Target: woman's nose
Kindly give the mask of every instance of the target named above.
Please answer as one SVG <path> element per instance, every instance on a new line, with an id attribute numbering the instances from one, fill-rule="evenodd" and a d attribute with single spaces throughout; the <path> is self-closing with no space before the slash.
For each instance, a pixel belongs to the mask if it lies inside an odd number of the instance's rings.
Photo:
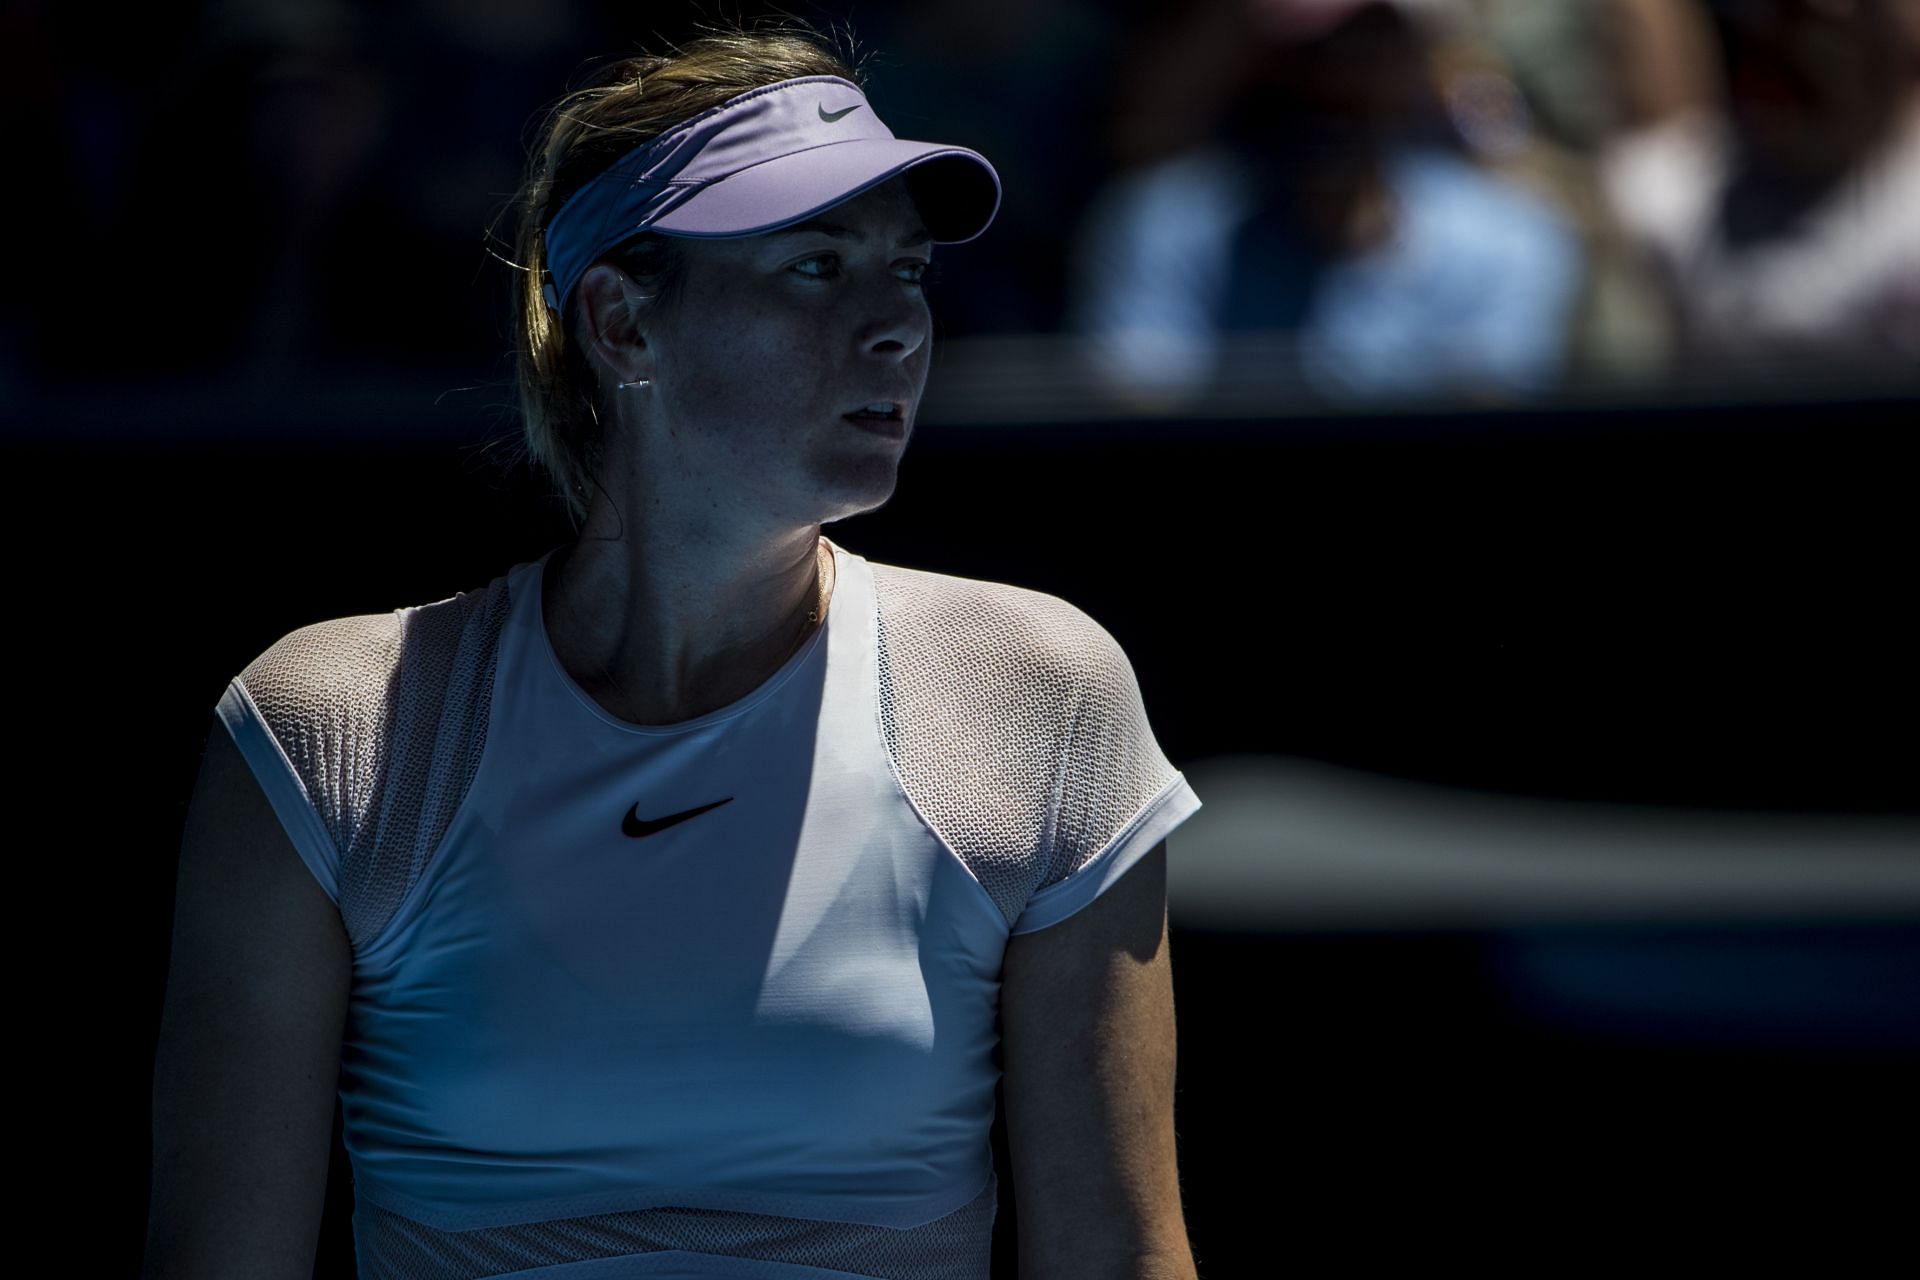
<path id="1" fill-rule="evenodd" d="M 924 346 L 930 330 L 930 315 L 924 300 L 912 286 L 898 276 L 889 274 L 886 284 L 862 293 L 863 322 L 857 336 L 863 353 L 902 361 Z"/>

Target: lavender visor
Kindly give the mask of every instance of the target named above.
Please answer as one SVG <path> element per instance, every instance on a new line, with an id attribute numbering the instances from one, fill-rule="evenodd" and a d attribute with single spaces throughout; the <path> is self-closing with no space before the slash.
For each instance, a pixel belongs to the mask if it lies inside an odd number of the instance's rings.
<path id="1" fill-rule="evenodd" d="M 798 222 L 907 171 L 915 201 L 936 243 L 963 243 L 983 233 L 999 208 L 1002 186 L 987 159 L 967 148 L 896 138 L 873 111 L 860 87 L 837 76 L 793 78 L 744 93 L 677 126 L 624 156 L 566 201 L 544 230 L 545 260 L 551 279 L 542 286 L 547 305 L 558 316 L 584 272 L 603 254 L 642 230 L 689 237 L 728 238 L 755 235 Z"/>

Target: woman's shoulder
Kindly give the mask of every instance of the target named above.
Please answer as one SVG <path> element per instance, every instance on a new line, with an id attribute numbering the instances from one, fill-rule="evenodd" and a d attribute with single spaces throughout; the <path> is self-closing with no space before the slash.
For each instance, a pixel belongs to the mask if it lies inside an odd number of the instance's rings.
<path id="1" fill-rule="evenodd" d="M 1111 672 L 1127 659 L 1110 632 L 1082 608 L 1056 594 L 1000 581 L 960 576 L 890 564 L 871 563 L 883 640 L 896 650 L 917 649 L 928 661 L 941 666 L 986 664 L 988 668 L 1033 679 L 1081 682 Z"/>
<path id="2" fill-rule="evenodd" d="M 304 695 L 311 696 L 366 680 L 370 674 L 389 665 L 399 652 L 400 618 L 396 610 L 390 613 L 333 617 L 301 625 L 280 636 L 246 665 L 238 677 L 257 701 Z"/>
<path id="3" fill-rule="evenodd" d="M 504 592 L 490 586 L 384 612 L 334 616 L 300 625 L 282 634 L 244 666 L 237 678 L 263 711 L 337 721 L 348 708 L 382 702 L 397 680 L 402 665 L 442 668 L 459 650 L 477 651 L 470 634 L 475 624 L 491 620 L 495 631 L 504 611 Z"/>

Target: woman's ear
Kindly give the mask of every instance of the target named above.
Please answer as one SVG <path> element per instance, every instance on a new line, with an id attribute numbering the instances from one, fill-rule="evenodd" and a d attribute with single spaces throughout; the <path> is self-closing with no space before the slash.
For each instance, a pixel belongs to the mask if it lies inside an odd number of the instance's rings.
<path id="1" fill-rule="evenodd" d="M 583 274 L 577 290 L 580 312 L 581 342 L 622 383 L 652 378 L 652 353 L 640 328 L 644 309 L 644 294 L 621 269 L 606 263 L 596 263 Z"/>

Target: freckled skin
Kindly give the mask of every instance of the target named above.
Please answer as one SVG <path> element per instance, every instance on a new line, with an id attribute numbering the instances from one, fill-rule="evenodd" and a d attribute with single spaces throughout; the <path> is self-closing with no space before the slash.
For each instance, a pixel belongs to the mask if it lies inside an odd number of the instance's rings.
<path id="1" fill-rule="evenodd" d="M 817 543 L 821 525 L 878 508 L 891 498 L 906 442 L 863 429 L 842 415 L 874 400 L 902 402 L 908 436 L 924 389 L 931 348 L 931 316 L 919 280 L 932 245 L 900 243 L 926 229 L 903 180 L 895 179 L 816 215 L 865 236 L 858 242 L 811 229 L 794 235 L 683 241 L 688 272 L 679 305 L 655 314 L 638 286 L 614 265 L 598 262 L 581 279 L 582 331 L 590 358 L 614 407 L 602 475 L 579 538 L 554 564 L 544 592 L 543 617 L 560 664 L 612 714 L 633 723 L 672 724 L 729 703 L 766 679 L 799 643 L 824 592 Z"/>
<path id="2" fill-rule="evenodd" d="M 847 423 L 841 414 L 867 399 L 904 399 L 910 423 L 924 388 L 931 350 L 931 317 L 923 292 L 911 282 L 930 247 L 897 248 L 897 239 L 922 225 L 902 181 L 897 178 L 823 214 L 870 236 L 865 246 L 811 232 L 779 243 L 760 238 L 687 242 L 690 269 L 682 304 L 669 323 L 648 334 L 654 384 L 639 394 L 650 394 L 653 421 L 635 471 L 671 483 L 677 505 L 707 505 L 717 517 L 749 507 L 757 519 L 777 527 L 830 522 L 884 505 L 893 492 L 904 443 L 873 435 Z"/>

